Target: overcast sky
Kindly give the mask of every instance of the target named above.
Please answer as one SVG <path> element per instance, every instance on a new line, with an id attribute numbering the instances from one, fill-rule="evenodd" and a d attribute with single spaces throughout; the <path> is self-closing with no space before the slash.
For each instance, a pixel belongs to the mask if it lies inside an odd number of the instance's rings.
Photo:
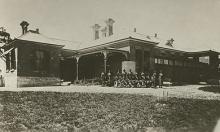
<path id="1" fill-rule="evenodd" d="M 13 38 L 21 35 L 21 31 L 20 22 L 24 20 L 28 21 L 31 29 L 39 28 L 41 33 L 48 36 L 58 38 L 70 40 L 85 41 L 92 39 L 91 31 L 91 27 L 94 23 L 98 23 L 104 25 L 103 21 L 108 18 L 112 18 L 116 21 L 115 25 L 116 31 L 120 28 L 131 29 L 136 28 L 138 32 L 151 35 L 157 33 L 160 38 L 167 39 L 174 38 L 174 44 L 186 50 L 192 50 L 214 49 L 220 51 L 220 0 L 0 0 L 0 11 L 1 15 L 0 22 L 0 27 L 3 25 Z"/>

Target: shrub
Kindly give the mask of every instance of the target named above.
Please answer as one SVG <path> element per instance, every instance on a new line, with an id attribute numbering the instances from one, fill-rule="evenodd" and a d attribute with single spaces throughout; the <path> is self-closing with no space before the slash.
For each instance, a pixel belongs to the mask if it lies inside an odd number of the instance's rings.
<path id="1" fill-rule="evenodd" d="M 208 79 L 207 82 L 208 84 L 213 85 L 219 85 L 220 84 L 220 80 L 218 79 Z"/>
<path id="2" fill-rule="evenodd" d="M 220 93 L 220 85 L 217 85 L 213 86 L 208 86 L 199 88 L 199 90 L 201 90 L 209 92 Z"/>

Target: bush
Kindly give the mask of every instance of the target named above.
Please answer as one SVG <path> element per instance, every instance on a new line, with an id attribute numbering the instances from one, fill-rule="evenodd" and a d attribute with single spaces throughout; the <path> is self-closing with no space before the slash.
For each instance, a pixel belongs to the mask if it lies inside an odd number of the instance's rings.
<path id="1" fill-rule="evenodd" d="M 199 90 L 201 90 L 209 92 L 220 93 L 220 85 L 217 86 L 217 85 L 213 86 L 208 86 L 199 88 Z"/>
<path id="2" fill-rule="evenodd" d="M 208 84 L 213 85 L 219 85 L 220 84 L 220 80 L 218 79 L 208 79 L 207 82 Z"/>

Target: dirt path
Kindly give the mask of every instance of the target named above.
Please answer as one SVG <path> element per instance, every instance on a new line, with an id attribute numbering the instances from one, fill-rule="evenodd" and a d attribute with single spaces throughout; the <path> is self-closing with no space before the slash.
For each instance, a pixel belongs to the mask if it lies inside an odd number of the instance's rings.
<path id="1" fill-rule="evenodd" d="M 196 85 L 176 86 L 168 87 L 153 89 L 155 88 L 115 88 L 111 87 L 91 86 L 82 86 L 73 85 L 69 86 L 61 86 L 41 87 L 35 87 L 15 88 L 0 88 L 0 91 L 42 91 L 61 92 L 80 92 L 99 93 L 119 93 L 136 94 L 147 95 L 151 95 L 159 97 L 170 97 L 187 98 L 206 99 L 215 99 L 220 100 L 220 94 L 218 94 L 210 92 L 206 92 L 198 89 L 200 87 L 202 87 L 202 85 Z"/>

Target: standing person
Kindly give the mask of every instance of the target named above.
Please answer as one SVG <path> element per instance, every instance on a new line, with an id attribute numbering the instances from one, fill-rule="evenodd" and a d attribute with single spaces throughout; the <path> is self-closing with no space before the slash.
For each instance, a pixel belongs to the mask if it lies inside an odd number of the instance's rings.
<path id="1" fill-rule="evenodd" d="M 146 71 L 145 76 L 145 83 L 146 87 L 150 87 L 151 83 L 150 85 L 151 80 L 150 82 L 150 77 L 148 73 Z"/>
<path id="2" fill-rule="evenodd" d="M 162 79 L 163 76 L 162 71 L 160 71 L 158 76 L 158 80 L 159 88 L 162 88 L 162 82 L 163 84 Z"/>
<path id="3" fill-rule="evenodd" d="M 110 69 L 108 73 L 107 74 L 107 78 L 108 84 L 110 87 L 111 83 L 111 74 Z"/>
<path id="4" fill-rule="evenodd" d="M 115 74 L 117 75 L 114 77 L 114 87 L 118 87 L 118 82 L 120 78 L 120 74 L 119 71 Z"/>
<path id="5" fill-rule="evenodd" d="M 144 72 L 141 72 L 141 85 L 142 87 L 146 87 L 146 86 L 145 83 L 146 85 L 146 80 Z"/>
<path id="6" fill-rule="evenodd" d="M 104 86 L 105 77 L 105 73 L 103 71 L 101 74 L 101 85 Z"/>
<path id="7" fill-rule="evenodd" d="M 151 77 L 152 84 L 151 87 L 155 88 L 156 86 L 156 72 L 154 72 Z"/>

